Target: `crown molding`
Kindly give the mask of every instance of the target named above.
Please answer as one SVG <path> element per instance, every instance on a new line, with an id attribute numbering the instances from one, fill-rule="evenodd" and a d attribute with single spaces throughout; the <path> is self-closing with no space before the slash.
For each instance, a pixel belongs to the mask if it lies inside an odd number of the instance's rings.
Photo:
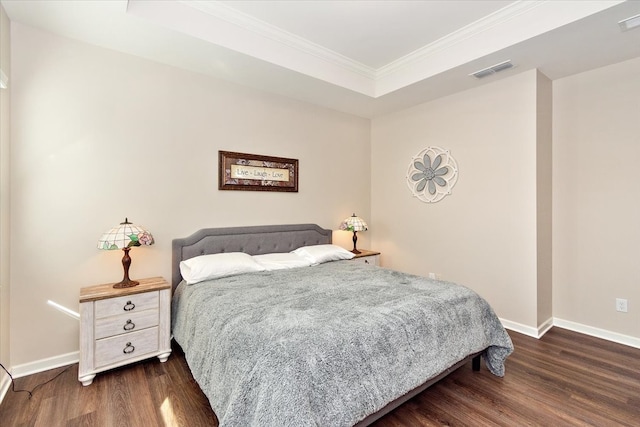
<path id="1" fill-rule="evenodd" d="M 235 9 L 221 2 L 200 0 L 180 0 L 180 3 L 246 30 L 282 44 L 286 46 L 339 66 L 349 71 L 371 79 L 376 79 L 377 70 L 301 37 Z"/>
<path id="2" fill-rule="evenodd" d="M 161 26 L 207 42 L 217 47 L 224 56 L 228 49 L 230 58 L 239 53 L 263 63 L 267 69 L 273 65 L 297 74 L 325 83 L 374 99 L 378 99 L 466 64 L 478 62 L 477 68 L 486 67 L 487 61 L 497 62 L 505 59 L 490 56 L 510 47 L 625 2 L 624 0 L 592 0 L 588 2 L 575 2 L 560 0 L 519 0 L 433 42 L 378 68 L 371 67 L 255 17 L 221 1 L 187 0 L 176 0 L 169 2 L 150 2 L 143 0 L 128 0 L 127 12 Z M 205 64 L 205 70 L 211 67 Z"/>
<path id="3" fill-rule="evenodd" d="M 282 29 L 217 1 L 191 0 L 180 0 L 180 3 L 195 9 L 241 28 L 328 62 L 375 81 L 390 74 L 400 71 L 426 58 L 449 48 L 463 41 L 535 8 L 549 0 L 517 1 L 438 40 L 377 69 L 368 66 Z"/>
<path id="4" fill-rule="evenodd" d="M 464 41 L 518 16 L 529 12 L 547 2 L 549 0 L 537 0 L 529 1 L 519 0 L 458 30 L 451 33 L 443 37 L 376 70 L 376 79 L 384 77 L 407 68 L 418 62 L 422 61 L 426 58 L 452 47 Z"/>

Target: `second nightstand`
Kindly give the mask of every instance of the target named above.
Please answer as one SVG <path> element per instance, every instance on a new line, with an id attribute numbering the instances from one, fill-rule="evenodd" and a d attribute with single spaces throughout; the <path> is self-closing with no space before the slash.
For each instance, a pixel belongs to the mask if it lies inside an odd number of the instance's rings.
<path id="1" fill-rule="evenodd" d="M 161 277 L 138 280 L 140 284 L 134 287 L 114 289 L 112 283 L 82 288 L 80 294 L 80 355 L 78 379 L 85 386 L 90 385 L 97 373 L 144 359 L 156 356 L 164 363 L 171 353 L 170 340 L 170 314 L 171 286 Z"/>
<path id="2" fill-rule="evenodd" d="M 352 261 L 370 265 L 380 266 L 380 252 L 365 250 L 360 248 L 360 254 L 356 254 Z"/>

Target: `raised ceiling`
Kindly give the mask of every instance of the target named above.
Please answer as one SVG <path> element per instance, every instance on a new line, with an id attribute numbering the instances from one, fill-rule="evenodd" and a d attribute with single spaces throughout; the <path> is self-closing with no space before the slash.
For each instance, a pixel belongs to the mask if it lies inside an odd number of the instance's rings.
<path id="1" fill-rule="evenodd" d="M 0 0 L 11 20 L 68 37 L 224 79 L 263 90 L 364 117 L 375 117 L 534 68 L 554 79 L 640 56 L 640 29 L 620 31 L 618 21 L 640 13 L 640 1 L 544 1 L 540 0 L 524 1 L 400 1 L 156 1 L 146 0 L 54 1 Z M 514 68 L 479 81 L 468 74 L 508 59 L 514 63 Z"/>
<path id="2" fill-rule="evenodd" d="M 270 24 L 280 31 L 284 31 L 336 53 L 373 70 L 379 69 L 443 38 L 508 6 L 513 7 L 513 0 L 485 1 L 461 1 L 254 1 L 223 1 L 223 6 L 229 7 L 252 18 Z"/>

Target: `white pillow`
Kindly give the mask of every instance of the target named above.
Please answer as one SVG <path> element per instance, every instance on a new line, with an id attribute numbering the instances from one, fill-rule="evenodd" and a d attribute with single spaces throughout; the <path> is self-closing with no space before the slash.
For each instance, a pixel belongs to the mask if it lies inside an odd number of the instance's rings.
<path id="1" fill-rule="evenodd" d="M 268 271 L 286 269 L 311 266 L 312 262 L 305 258 L 294 253 L 272 253 L 268 254 L 252 256 L 254 260 L 261 265 Z"/>
<path id="2" fill-rule="evenodd" d="M 331 244 L 305 246 L 297 249 L 291 252 L 306 258 L 314 265 L 320 264 L 331 261 L 351 259 L 356 255 L 341 247 Z"/>
<path id="3" fill-rule="evenodd" d="M 197 256 L 180 262 L 180 271 L 183 278 L 187 284 L 194 284 L 206 280 L 224 277 L 243 273 L 264 271 L 266 269 L 256 262 L 250 255 L 239 252 L 231 252 Z"/>

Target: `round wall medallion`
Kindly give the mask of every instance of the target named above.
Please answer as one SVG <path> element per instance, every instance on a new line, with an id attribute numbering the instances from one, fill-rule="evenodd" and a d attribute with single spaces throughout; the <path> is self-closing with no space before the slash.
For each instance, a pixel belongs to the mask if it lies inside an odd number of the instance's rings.
<path id="1" fill-rule="evenodd" d="M 412 192 L 414 196 L 424 202 L 431 203 L 438 202 L 451 193 L 452 189 L 456 183 L 458 178 L 458 167 L 456 162 L 448 150 L 433 146 L 426 148 L 413 157 L 409 166 L 406 178 L 408 187 Z"/>

